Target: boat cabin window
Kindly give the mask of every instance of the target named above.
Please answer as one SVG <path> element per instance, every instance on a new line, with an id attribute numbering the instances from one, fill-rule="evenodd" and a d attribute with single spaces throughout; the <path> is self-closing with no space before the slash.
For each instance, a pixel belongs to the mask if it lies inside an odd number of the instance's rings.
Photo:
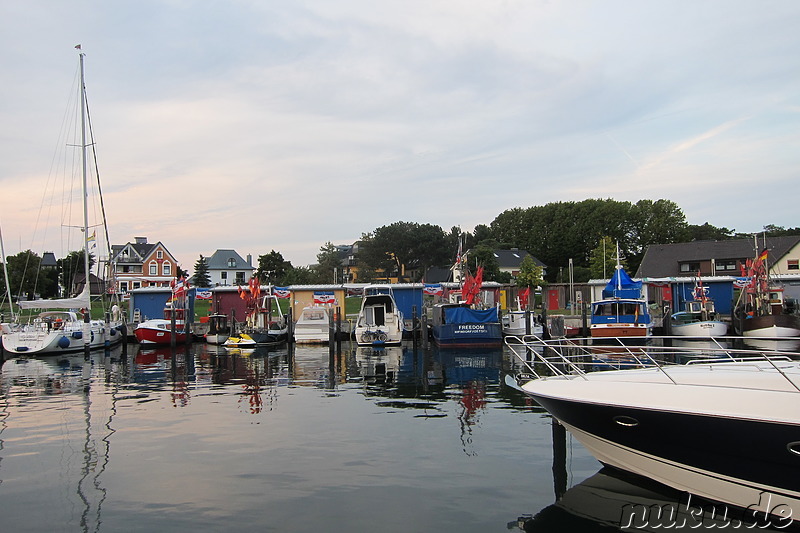
<path id="1" fill-rule="evenodd" d="M 321 321 L 325 320 L 325 313 L 321 310 L 309 310 L 304 313 L 304 319 L 311 321 L 317 321 L 317 320 Z"/>
<path id="2" fill-rule="evenodd" d="M 642 312 L 640 308 L 641 304 L 634 302 L 615 302 L 611 303 L 607 303 L 595 306 L 593 314 L 596 316 L 609 316 L 630 315 L 634 315 Z"/>

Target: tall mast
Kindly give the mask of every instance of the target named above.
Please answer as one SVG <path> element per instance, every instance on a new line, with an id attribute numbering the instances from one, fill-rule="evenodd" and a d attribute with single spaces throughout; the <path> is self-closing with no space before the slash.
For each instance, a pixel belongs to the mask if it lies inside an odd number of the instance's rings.
<path id="1" fill-rule="evenodd" d="M 86 105 L 84 75 L 84 52 L 79 52 L 80 64 L 80 94 L 81 116 L 81 132 L 82 178 L 83 214 L 83 241 L 84 257 L 85 279 L 85 286 L 89 287 L 89 295 L 91 295 L 90 278 L 89 279 L 90 267 L 88 245 L 88 195 L 87 172 L 87 157 L 86 152 L 87 148 L 86 137 Z"/>

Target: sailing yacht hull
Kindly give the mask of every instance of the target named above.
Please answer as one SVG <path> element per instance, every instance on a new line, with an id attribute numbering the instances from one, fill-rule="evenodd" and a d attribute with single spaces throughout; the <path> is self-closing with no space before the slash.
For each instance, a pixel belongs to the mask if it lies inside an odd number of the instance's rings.
<path id="1" fill-rule="evenodd" d="M 3 335 L 2 340 L 3 349 L 10 353 L 21 355 L 48 355 L 75 352 L 86 349 L 84 328 L 82 321 L 65 325 L 60 329 L 50 331 L 32 326 L 24 326 L 20 331 L 12 331 Z M 122 341 L 122 335 L 116 327 L 107 327 L 104 321 L 91 321 L 89 328 L 89 349 L 97 349 L 112 346 Z"/>

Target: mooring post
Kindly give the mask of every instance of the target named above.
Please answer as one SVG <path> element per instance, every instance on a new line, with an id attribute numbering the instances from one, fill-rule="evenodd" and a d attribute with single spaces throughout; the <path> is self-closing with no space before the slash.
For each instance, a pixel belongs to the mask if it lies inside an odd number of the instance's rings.
<path id="1" fill-rule="evenodd" d="M 287 311 L 287 343 L 291 345 L 294 341 L 294 331 L 293 310 L 291 304 Z"/>
<path id="2" fill-rule="evenodd" d="M 423 348 L 426 352 L 428 349 L 428 333 L 427 316 L 426 312 L 421 315 L 421 322 L 420 331 L 422 338 Z"/>
<path id="3" fill-rule="evenodd" d="M 417 347 L 418 341 L 418 327 L 417 306 L 413 304 L 412 309 L 412 345 L 415 352 Z"/>
<path id="4" fill-rule="evenodd" d="M 341 352 L 341 343 L 342 337 L 341 333 L 342 325 L 342 314 L 341 316 L 342 308 L 337 306 L 336 311 L 336 328 L 335 332 L 337 348 L 337 352 Z"/>
<path id="5" fill-rule="evenodd" d="M 176 315 L 174 307 L 173 307 L 170 318 L 170 346 L 173 351 L 173 355 L 176 345 Z"/>

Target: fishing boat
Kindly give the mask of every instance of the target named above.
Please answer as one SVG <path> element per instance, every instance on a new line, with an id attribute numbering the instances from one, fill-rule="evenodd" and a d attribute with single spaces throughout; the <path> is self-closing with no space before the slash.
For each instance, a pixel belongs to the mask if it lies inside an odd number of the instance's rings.
<path id="1" fill-rule="evenodd" d="M 493 307 L 486 309 L 474 309 L 470 305 L 463 303 L 440 303 L 432 306 L 431 331 L 434 342 L 441 347 L 502 347 L 503 338 L 501 326 L 497 308 Z"/>
<path id="2" fill-rule="evenodd" d="M 240 288 L 239 292 L 246 305 L 246 321 L 239 330 L 230 336 L 241 337 L 244 333 L 258 344 L 279 344 L 288 341 L 288 322 L 280 307 L 277 296 L 270 290 L 263 292 L 258 277 L 252 277 L 248 283 L 247 288 Z"/>
<path id="3" fill-rule="evenodd" d="M 585 364 L 592 346 L 582 346 L 587 342 L 557 341 L 522 342 L 518 338 L 516 343 L 506 342 L 526 371 L 518 382 L 506 379 L 509 385 L 516 386 L 543 407 L 603 464 L 646 477 L 673 488 L 708 499 L 770 515 L 799 519 L 800 501 L 800 409 L 800 354 L 720 348 L 716 357 L 697 360 L 687 364 L 668 363 L 676 358 L 674 348 L 654 343 L 629 351 L 639 365 L 622 370 L 591 371 Z M 534 353 L 535 364 L 525 360 Z M 621 347 L 625 339 L 617 339 Z"/>
<path id="4" fill-rule="evenodd" d="M 768 273 L 767 261 L 768 257 L 768 250 L 764 249 L 755 259 L 748 259 L 745 266 L 746 270 L 737 302 L 734 308 L 734 326 L 737 332 L 744 336 L 773 338 L 792 337 L 800 337 L 800 316 L 795 301 L 790 302 L 786 300 L 783 287 L 772 282 Z"/>
<path id="5" fill-rule="evenodd" d="M 122 341 L 125 329 L 119 305 L 112 301 L 105 319 L 92 319 L 91 277 L 86 273 L 82 289 L 78 294 L 68 298 L 54 299 L 20 300 L 17 305 L 21 309 L 39 309 L 44 310 L 25 324 L 18 320 L 3 325 L 2 345 L 5 350 L 11 354 L 46 355 L 109 347 Z M 84 72 L 84 55 L 80 52 L 80 81 L 79 90 L 80 116 L 81 182 L 83 209 L 83 218 L 80 226 L 84 273 L 90 272 L 90 249 L 97 246 L 96 230 L 89 234 L 88 197 L 88 149 L 95 144 L 89 140 L 89 133 Z M 99 225 L 105 228 L 105 216 L 103 212 L 103 221 Z"/>
<path id="6" fill-rule="evenodd" d="M 692 294 L 693 299 L 686 301 L 684 310 L 670 315 L 670 329 L 672 334 L 679 336 L 702 337 L 714 337 L 727 335 L 728 325 L 720 320 L 719 315 L 716 311 L 714 301 L 709 297 L 708 287 L 704 286 L 698 274 Z"/>
<path id="7" fill-rule="evenodd" d="M 614 273 L 602 292 L 602 298 L 591 303 L 590 335 L 594 338 L 643 337 L 651 335 L 651 317 L 648 311 L 647 303 L 642 294 L 642 283 L 633 281 L 624 269 L 618 262 Z"/>
<path id="8" fill-rule="evenodd" d="M 330 331 L 330 321 L 329 308 L 325 306 L 308 306 L 303 308 L 297 321 L 294 328 L 294 339 L 297 344 L 325 344 L 329 342 Z"/>
<path id="9" fill-rule="evenodd" d="M 403 315 L 397 306 L 390 285 L 370 285 L 364 288 L 364 294 L 354 330 L 356 341 L 359 346 L 390 345 L 396 345 L 401 343 L 404 329 Z"/>

